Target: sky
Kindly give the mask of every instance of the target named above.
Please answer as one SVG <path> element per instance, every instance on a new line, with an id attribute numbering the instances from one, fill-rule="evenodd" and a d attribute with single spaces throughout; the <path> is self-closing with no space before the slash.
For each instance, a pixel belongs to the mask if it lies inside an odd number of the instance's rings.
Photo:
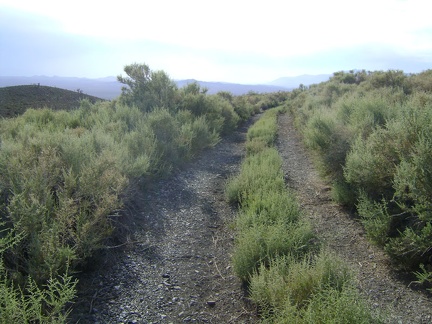
<path id="1" fill-rule="evenodd" d="M 396 69 L 411 73 L 417 73 L 432 68 L 432 20 L 430 14 L 432 7 L 430 0 L 308 0 L 217 0 L 140 0 L 105 1 L 94 0 L 56 1 L 44 0 L 0 0 L 0 76 L 27 76 L 40 75 L 96 78 L 124 74 L 124 66 L 133 63 L 145 63 L 153 70 L 164 70 L 173 79 L 195 79 L 203 81 L 218 81 L 251 84 L 266 83 L 281 77 L 296 76 L 306 74 L 330 74 L 341 70 L 362 69 L 370 71 Z"/>

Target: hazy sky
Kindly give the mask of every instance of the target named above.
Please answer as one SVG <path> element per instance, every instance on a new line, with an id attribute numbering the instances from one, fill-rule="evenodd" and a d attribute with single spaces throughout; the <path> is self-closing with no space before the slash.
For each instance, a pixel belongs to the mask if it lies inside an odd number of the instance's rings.
<path id="1" fill-rule="evenodd" d="M 193 78 L 205 81 L 220 81 L 244 83 L 263 83 L 280 77 L 307 74 L 319 74 L 352 69 L 380 70 L 397 69 L 415 73 L 432 68 L 432 2 L 428 0 L 343 0 L 284 0 L 220 0 L 216 1 L 194 0 L 109 1 L 81 0 L 69 1 L 21 0 L 0 0 L 0 75 L 11 76 L 51 75 L 85 77 L 101 77 L 122 74 L 124 66 L 131 63 L 146 63 L 154 70 L 162 69 L 175 79 Z"/>

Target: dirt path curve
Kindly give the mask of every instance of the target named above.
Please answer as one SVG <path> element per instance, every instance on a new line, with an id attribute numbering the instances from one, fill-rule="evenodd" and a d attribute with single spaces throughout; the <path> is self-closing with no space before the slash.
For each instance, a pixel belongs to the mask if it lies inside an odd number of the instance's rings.
<path id="1" fill-rule="evenodd" d="M 99 269 L 80 277 L 80 293 L 72 315 L 72 322 L 87 323 L 179 323 L 187 322 L 212 323 L 253 323 L 257 321 L 254 312 L 246 309 L 241 283 L 233 273 L 230 264 L 230 254 L 234 239 L 230 223 L 235 213 L 225 201 L 224 188 L 227 178 L 238 171 L 244 152 L 245 134 L 249 125 L 245 125 L 229 137 L 224 139 L 214 148 L 203 153 L 202 156 L 165 180 L 160 181 L 153 187 L 140 194 L 129 207 L 135 222 L 135 229 L 131 240 L 141 242 L 132 245 L 112 256 L 116 261 L 107 262 Z"/>
<path id="2" fill-rule="evenodd" d="M 319 238 L 328 246 L 340 256 L 347 261 L 357 274 L 359 288 L 372 302 L 374 307 L 381 309 L 391 308 L 391 323 L 432 323 L 432 300 L 425 295 L 408 287 L 409 281 L 401 279 L 397 274 L 392 272 L 388 257 L 379 249 L 369 243 L 361 226 L 347 213 L 331 201 L 329 188 L 319 177 L 297 133 L 294 129 L 291 118 L 286 114 L 279 116 L 278 120 L 279 128 L 277 145 L 283 160 L 284 170 L 288 185 L 296 192 L 299 200 L 309 217 Z"/>

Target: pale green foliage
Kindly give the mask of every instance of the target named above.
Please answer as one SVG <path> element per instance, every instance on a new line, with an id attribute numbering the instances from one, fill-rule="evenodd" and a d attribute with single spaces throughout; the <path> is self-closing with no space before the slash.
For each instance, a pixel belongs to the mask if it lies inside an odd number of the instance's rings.
<path id="1" fill-rule="evenodd" d="M 309 224 L 299 220 L 300 211 L 296 200 L 289 194 L 285 188 L 282 170 L 282 161 L 276 149 L 271 146 L 277 130 L 276 123 L 277 111 L 267 111 L 261 119 L 248 132 L 249 141 L 261 141 L 266 144 L 263 149 L 246 157 L 242 164 L 240 174 L 228 183 L 226 190 L 228 200 L 233 203 L 238 202 L 241 206 L 241 210 L 237 218 L 236 227 L 239 232 L 233 257 L 233 263 L 235 272 L 242 280 L 247 282 L 254 271 L 259 267 L 260 263 L 270 264 L 272 260 L 280 256 L 289 254 L 300 256 L 310 250 L 309 243 L 313 235 Z"/>
<path id="2" fill-rule="evenodd" d="M 303 217 L 299 206 L 292 193 L 285 188 L 282 170 L 282 160 L 273 146 L 277 130 L 277 109 L 266 113 L 248 132 L 248 141 L 246 145 L 248 153 L 242 164 L 240 174 L 229 181 L 226 187 L 227 199 L 233 203 L 239 203 L 240 209 L 236 222 L 237 237 L 232 259 L 234 271 L 244 282 L 248 283 L 252 299 L 256 304 L 264 322 L 275 323 L 370 323 L 381 322 L 373 316 L 365 303 L 358 295 L 347 267 L 336 257 L 324 252 L 316 254 L 318 247 L 314 242 L 314 235 L 310 225 Z"/>
<path id="3" fill-rule="evenodd" d="M 314 236 L 310 225 L 306 222 L 302 222 L 287 224 L 283 219 L 279 222 L 271 225 L 255 223 L 254 225 L 240 232 L 236 241 L 236 247 L 232 257 L 234 270 L 238 277 L 247 283 L 250 279 L 250 276 L 259 268 L 260 264 L 270 265 L 272 260 L 285 255 L 292 255 L 298 258 L 302 256 L 311 249 L 310 242 Z"/>
<path id="4" fill-rule="evenodd" d="M 215 132 L 218 134 L 227 134 L 236 128 L 240 119 L 233 106 L 228 95 L 206 95 L 206 89 L 202 89 L 196 82 L 189 84 L 180 90 L 180 102 L 179 109 L 189 111 L 196 117 L 205 117 L 211 131 Z"/>
<path id="5" fill-rule="evenodd" d="M 384 245 L 388 241 L 388 237 L 391 228 L 392 218 L 388 213 L 387 206 L 387 202 L 384 200 L 380 202 L 376 202 L 367 197 L 366 193 L 361 192 L 359 196 L 357 207 L 358 212 L 362 217 L 362 222 L 366 230 L 367 234 L 372 241 L 380 245 Z"/>
<path id="6" fill-rule="evenodd" d="M 16 232 L 9 229 L 4 229 L 0 231 L 0 264 L 0 323 L 28 323 L 32 322 L 45 323 L 64 323 L 69 312 L 66 308 L 68 303 L 75 297 L 76 289 L 75 290 L 76 282 L 66 271 L 62 276 L 56 277 L 51 277 L 48 281 L 45 288 L 41 289 L 32 278 L 28 278 L 26 286 L 23 289 L 16 285 L 10 279 L 11 274 L 6 271 L 3 262 L 3 254 L 18 244 L 24 239 L 25 235 L 23 232 Z M 0 223 L 0 227 L 4 227 L 5 223 Z"/>
<path id="7" fill-rule="evenodd" d="M 227 186 L 227 197 L 230 202 L 233 203 L 239 202 L 243 204 L 251 199 L 255 196 L 266 195 L 270 192 L 279 192 L 284 189 L 284 185 L 283 174 L 281 168 L 281 160 L 276 149 L 272 148 L 267 148 L 257 154 L 253 155 L 246 158 L 242 164 L 240 174 L 229 182 Z"/>
<path id="8" fill-rule="evenodd" d="M 273 145 L 276 138 L 277 130 L 277 123 L 276 125 L 278 111 L 276 109 L 269 111 L 262 117 L 257 121 L 255 125 L 248 130 L 247 137 L 248 142 L 258 141 L 263 142 L 266 146 L 270 147 Z"/>
<path id="9" fill-rule="evenodd" d="M 127 86 L 118 100 L 93 104 L 86 100 L 82 101 L 79 109 L 68 111 L 35 110 L 30 109 L 20 117 L 0 121 L 0 221 L 5 221 L 10 236 L 0 236 L 2 244 L 0 264 L 0 288 L 3 292 L 0 307 L 5 317 L 0 318 L 1 322 L 64 322 L 67 315 L 63 306 L 73 298 L 75 283 L 68 274 L 68 269 L 74 271 L 88 260 L 115 232 L 115 225 L 123 207 L 123 199 L 127 198 L 129 183 L 147 183 L 152 177 L 168 174 L 170 170 L 217 143 L 220 135 L 234 130 L 240 119 L 231 102 L 236 100 L 230 96 L 208 96 L 205 90 L 194 84 L 180 91 L 163 71 L 152 71 L 144 64 L 133 64 L 125 67 L 126 77 L 118 77 Z M 5 237 L 12 237 L 12 241 L 6 241 Z"/>
<path id="10" fill-rule="evenodd" d="M 369 237 L 375 242 L 385 246 L 385 250 L 401 265 L 416 269 L 420 263 L 430 264 L 432 252 L 432 214 L 431 210 L 432 154 L 432 116 L 431 71 L 426 71 L 417 75 L 406 75 L 401 71 L 355 72 L 337 72 L 330 81 L 309 88 L 294 91 L 288 104 L 289 111 L 294 114 L 296 126 L 303 132 L 306 143 L 317 152 L 318 159 L 329 177 L 336 185 L 333 197 L 352 207 L 356 205 Z"/>
<path id="11" fill-rule="evenodd" d="M 122 94 L 120 98 L 123 102 L 130 106 L 134 105 L 143 111 L 151 111 L 158 107 L 161 108 L 174 109 L 175 105 L 177 86 L 164 71 L 152 71 L 147 64 L 143 64 L 136 63 L 125 66 L 124 70 L 127 76 L 125 77 L 120 75 L 117 77 L 118 81 L 128 86 L 122 88 Z"/>
<path id="12" fill-rule="evenodd" d="M 70 310 L 67 305 L 75 298 L 77 281 L 72 279 L 72 277 L 66 273 L 58 278 L 50 278 L 45 287 L 40 288 L 30 277 L 25 288 L 25 293 L 19 288 L 7 281 L 6 274 L 0 272 L 0 323 L 65 323 Z"/>
<path id="13" fill-rule="evenodd" d="M 257 305 L 265 321 L 273 323 L 376 323 L 384 322 L 377 316 L 373 316 L 366 304 L 359 295 L 353 284 L 350 272 L 340 259 L 329 253 L 321 252 L 315 257 L 308 255 L 299 260 L 288 255 L 273 261 L 270 267 L 261 266 L 259 271 L 252 276 L 250 290 L 252 299 Z"/>

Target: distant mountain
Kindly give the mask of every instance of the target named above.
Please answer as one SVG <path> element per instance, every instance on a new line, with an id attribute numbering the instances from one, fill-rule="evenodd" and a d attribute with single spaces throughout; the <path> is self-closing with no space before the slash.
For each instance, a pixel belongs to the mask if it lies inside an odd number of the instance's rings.
<path id="1" fill-rule="evenodd" d="M 55 76 L 51 77 L 45 76 L 20 77 L 14 76 L 0 76 L 0 87 L 14 86 L 19 85 L 31 85 L 50 86 L 75 91 L 79 90 L 86 94 L 109 100 L 116 98 L 121 94 L 121 89 L 124 85 L 117 81 L 116 77 L 112 76 L 94 79 L 87 78 L 67 77 L 61 77 Z M 265 93 L 281 91 L 290 91 L 286 87 L 275 85 L 248 85 L 231 83 L 217 82 L 207 82 L 190 79 L 188 80 L 176 80 L 178 87 L 182 87 L 188 83 L 197 82 L 203 87 L 208 88 L 208 93 L 213 94 L 222 91 L 228 91 L 236 95 L 240 95 L 245 94 L 251 91 L 259 93 Z"/>
<path id="2" fill-rule="evenodd" d="M 208 89 L 208 94 L 214 94 L 220 91 L 226 91 L 230 92 L 235 95 L 239 95 L 246 94 L 249 92 L 266 93 L 282 91 L 287 91 L 292 90 L 285 87 L 274 85 L 259 84 L 255 85 L 250 85 L 230 83 L 220 82 L 212 82 L 202 81 L 191 79 L 186 80 L 177 80 L 176 82 L 178 87 L 180 88 L 190 83 L 197 82 L 200 86 Z"/>
<path id="3" fill-rule="evenodd" d="M 294 89 L 292 88 L 298 88 L 300 84 L 302 84 L 308 86 L 312 84 L 317 84 L 323 82 L 328 81 L 332 74 L 322 74 L 318 75 L 303 75 L 292 77 L 283 77 L 275 80 L 268 83 L 269 85 L 278 86 Z"/>

